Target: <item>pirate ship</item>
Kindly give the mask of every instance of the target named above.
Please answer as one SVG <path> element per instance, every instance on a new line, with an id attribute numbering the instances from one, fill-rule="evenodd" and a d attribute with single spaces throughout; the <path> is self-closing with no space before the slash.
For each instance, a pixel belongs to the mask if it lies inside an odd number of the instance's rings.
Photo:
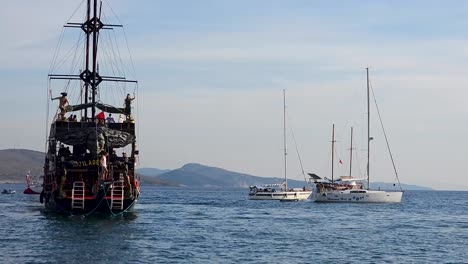
<path id="1" fill-rule="evenodd" d="M 48 115 L 50 128 L 46 142 L 43 188 L 39 200 L 49 210 L 61 213 L 86 215 L 94 213 L 117 214 L 132 210 L 140 194 L 135 168 L 139 154 L 136 143 L 136 117 L 131 112 L 131 104 L 135 96 L 131 97 L 129 89 L 137 90 L 137 81 L 125 78 L 125 67 L 116 66 L 123 61 L 114 38 L 108 36 L 109 32 L 113 34 L 116 28 L 123 29 L 122 25 L 104 22 L 100 19 L 109 17 L 109 13 L 105 13 L 101 0 L 87 0 L 83 8 L 85 13 L 84 22 L 80 23 L 68 22 L 63 29 L 78 29 L 79 36 L 75 51 L 80 54 L 71 56 L 67 52 L 65 58 L 71 58 L 72 65 L 69 74 L 64 73 L 58 74 L 51 72 L 60 68 L 52 65 L 49 76 L 49 85 L 48 90 L 51 96 L 58 88 L 62 96 L 48 100 L 48 109 L 57 109 Z M 63 65 L 63 61 L 58 59 L 60 52 L 56 52 L 53 64 Z M 59 99 L 59 108 L 50 102 L 54 99 Z M 112 114 L 121 116 L 121 120 L 113 120 Z M 103 66 L 110 68 L 106 73 Z M 61 33 L 60 43 L 64 42 Z"/>

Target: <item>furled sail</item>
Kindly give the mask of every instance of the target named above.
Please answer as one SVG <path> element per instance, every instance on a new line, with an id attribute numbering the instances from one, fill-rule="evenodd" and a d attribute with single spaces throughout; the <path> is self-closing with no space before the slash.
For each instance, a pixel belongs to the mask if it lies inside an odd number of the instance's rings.
<path id="1" fill-rule="evenodd" d="M 126 146 L 134 142 L 135 140 L 135 136 L 123 131 L 116 130 L 105 127 L 87 127 L 85 128 L 71 128 L 64 131 L 57 131 L 55 135 L 55 139 L 69 145 L 77 145 L 82 146 L 84 142 L 87 149 L 92 153 L 96 153 L 105 146 L 109 148 L 118 148 Z"/>

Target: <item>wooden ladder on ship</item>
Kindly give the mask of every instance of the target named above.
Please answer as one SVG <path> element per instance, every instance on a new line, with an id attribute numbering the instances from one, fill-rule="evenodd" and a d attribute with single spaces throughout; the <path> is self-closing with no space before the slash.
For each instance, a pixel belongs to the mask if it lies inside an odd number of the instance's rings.
<path id="1" fill-rule="evenodd" d="M 123 210 L 124 192 L 124 185 L 123 181 L 115 181 L 114 180 L 113 185 L 111 192 L 111 209 L 114 210 Z"/>
<path id="2" fill-rule="evenodd" d="M 82 181 L 76 181 L 73 183 L 72 196 L 72 201 L 71 208 L 74 209 L 84 209 L 85 193 L 85 183 Z"/>

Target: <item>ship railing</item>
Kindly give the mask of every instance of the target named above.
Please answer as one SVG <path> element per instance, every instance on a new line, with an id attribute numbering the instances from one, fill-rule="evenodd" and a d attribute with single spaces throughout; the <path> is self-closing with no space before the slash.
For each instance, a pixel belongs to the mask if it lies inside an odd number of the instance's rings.
<path id="1" fill-rule="evenodd" d="M 77 121 L 57 120 L 56 122 L 55 120 L 55 129 L 58 130 L 66 129 L 67 130 L 79 128 L 93 127 L 97 125 L 97 124 L 93 122 L 79 121 Z M 106 123 L 105 125 L 106 127 L 111 129 L 123 131 L 131 133 L 135 131 L 135 123 L 127 122 L 123 122 L 125 123 Z"/>

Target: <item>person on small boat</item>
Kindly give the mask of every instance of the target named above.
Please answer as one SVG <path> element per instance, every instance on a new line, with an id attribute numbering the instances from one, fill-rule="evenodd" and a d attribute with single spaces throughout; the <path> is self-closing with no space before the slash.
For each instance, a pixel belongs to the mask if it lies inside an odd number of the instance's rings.
<path id="1" fill-rule="evenodd" d="M 135 98 L 135 94 L 132 99 L 132 97 L 130 97 L 130 94 L 127 94 L 127 97 L 125 99 L 125 113 L 127 120 L 128 121 L 132 120 L 131 117 L 131 100 L 132 102 Z"/>
<path id="2" fill-rule="evenodd" d="M 67 99 L 67 94 L 66 92 L 62 92 L 61 95 L 63 96 L 56 97 L 51 99 L 51 100 L 55 100 L 59 99 L 59 104 L 60 114 L 58 115 L 58 119 L 61 120 L 65 120 L 66 108 L 69 104 L 68 97 Z"/>

